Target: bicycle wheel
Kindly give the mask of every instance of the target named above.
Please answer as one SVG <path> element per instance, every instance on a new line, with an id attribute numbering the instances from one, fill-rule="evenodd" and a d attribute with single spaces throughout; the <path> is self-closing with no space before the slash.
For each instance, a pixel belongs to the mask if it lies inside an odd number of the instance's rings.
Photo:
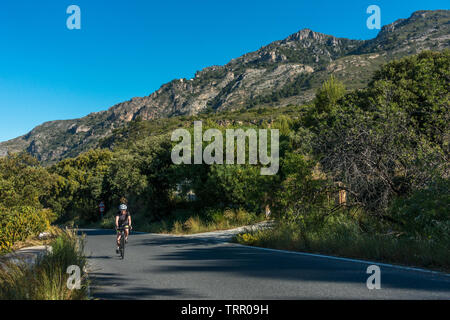
<path id="1" fill-rule="evenodd" d="M 123 231 L 122 233 L 120 243 L 121 244 L 120 247 L 120 254 L 122 259 L 124 259 L 125 247 L 125 235 Z"/>

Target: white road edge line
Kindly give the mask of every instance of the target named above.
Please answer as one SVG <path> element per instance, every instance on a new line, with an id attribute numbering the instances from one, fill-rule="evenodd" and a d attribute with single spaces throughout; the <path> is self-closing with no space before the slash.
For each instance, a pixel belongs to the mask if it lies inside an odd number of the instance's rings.
<path id="1" fill-rule="evenodd" d="M 363 263 L 364 264 L 375 265 L 405 270 L 412 271 L 428 273 L 435 275 L 450 277 L 450 274 L 442 272 L 424 269 L 412 267 L 409 267 L 384 263 L 377 262 L 366 260 L 355 259 L 324 255 L 320 254 L 316 254 L 304 252 L 275 249 L 254 246 L 250 246 L 232 242 L 231 243 L 239 246 L 261 250 L 290 254 L 294 254 L 298 255 L 315 257 L 324 258 L 349 262 Z"/>
<path id="2" fill-rule="evenodd" d="M 333 256 L 318 254 L 309 253 L 305 252 L 284 250 L 245 245 L 223 239 L 218 239 L 216 240 L 207 238 L 195 237 L 191 237 L 191 238 L 204 241 L 211 241 L 217 243 L 227 243 L 248 248 L 276 252 L 280 253 L 293 254 L 299 255 L 316 257 L 349 262 L 359 263 L 371 265 L 375 265 L 397 269 L 411 271 L 426 273 L 434 275 L 449 277 L 450 279 L 450 274 L 442 272 L 412 267 L 408 267 L 399 265 L 395 265 L 373 261 L 356 259 Z M 160 236 L 183 237 L 188 237 L 193 235 L 185 235 L 163 234 L 156 233 L 138 232 L 133 232 L 136 234 L 146 234 Z M 106 229 L 97 229 L 100 230 L 108 230 Z M 90 229 L 93 230 L 98 230 L 96 229 Z"/>

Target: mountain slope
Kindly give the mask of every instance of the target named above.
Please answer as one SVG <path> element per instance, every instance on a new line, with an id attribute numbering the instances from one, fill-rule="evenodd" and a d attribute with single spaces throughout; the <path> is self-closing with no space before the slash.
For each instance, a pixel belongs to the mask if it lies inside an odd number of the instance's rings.
<path id="1" fill-rule="evenodd" d="M 35 128 L 28 134 L 0 144 L 0 157 L 8 151 L 17 152 L 25 149 L 44 163 L 51 163 L 65 158 L 74 156 L 90 148 L 97 146 L 99 140 L 109 135 L 113 130 L 138 117 L 144 120 L 148 120 L 179 115 L 193 115 L 208 109 L 221 110 L 246 108 L 261 105 L 271 106 L 276 105 L 302 104 L 311 100 L 317 87 L 332 73 L 352 89 L 364 86 L 370 78 L 373 70 L 389 60 L 416 53 L 426 49 L 441 50 L 450 47 L 450 10 L 445 10 L 415 12 L 409 19 L 402 19 L 383 27 L 377 37 L 371 40 L 353 40 L 335 37 L 304 29 L 282 40 L 276 41 L 256 51 L 232 60 L 224 66 L 212 66 L 197 72 L 193 79 L 178 79 L 162 85 L 160 89 L 145 97 L 138 97 L 116 105 L 105 111 L 94 113 L 79 119 L 47 122 Z"/>

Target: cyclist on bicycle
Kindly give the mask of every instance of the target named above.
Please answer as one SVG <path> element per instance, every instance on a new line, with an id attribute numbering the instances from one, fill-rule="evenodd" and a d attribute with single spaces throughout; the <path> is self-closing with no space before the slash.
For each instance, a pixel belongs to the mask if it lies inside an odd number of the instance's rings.
<path id="1" fill-rule="evenodd" d="M 120 229 L 124 229 L 125 235 L 125 240 L 127 243 L 129 232 L 130 227 L 131 229 L 131 216 L 125 204 L 121 204 L 119 207 L 119 211 L 116 215 L 115 221 L 115 225 L 117 230 L 117 244 L 116 253 L 119 253 L 119 249 L 121 237 Z"/>

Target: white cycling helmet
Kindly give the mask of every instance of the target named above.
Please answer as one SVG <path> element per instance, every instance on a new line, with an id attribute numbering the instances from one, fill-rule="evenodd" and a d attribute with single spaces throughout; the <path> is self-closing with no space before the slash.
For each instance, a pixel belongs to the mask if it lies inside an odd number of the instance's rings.
<path id="1" fill-rule="evenodd" d="M 119 207 L 119 210 L 127 210 L 127 206 L 125 204 L 121 204 Z"/>

